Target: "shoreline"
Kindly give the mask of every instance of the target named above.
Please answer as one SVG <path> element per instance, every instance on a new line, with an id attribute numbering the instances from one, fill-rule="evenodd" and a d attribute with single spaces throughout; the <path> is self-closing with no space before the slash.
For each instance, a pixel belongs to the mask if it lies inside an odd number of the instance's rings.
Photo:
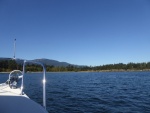
<path id="1" fill-rule="evenodd" d="M 0 72 L 1 73 L 11 73 L 9 72 Z"/>
<path id="2" fill-rule="evenodd" d="M 57 73 L 62 73 L 69 72 L 67 73 L 72 72 L 141 72 L 150 71 L 150 69 L 137 70 L 133 69 L 123 70 L 125 69 L 118 69 L 120 70 L 116 69 L 111 69 L 113 70 L 94 70 L 80 71 L 61 71 L 63 72 L 59 71 L 57 71 L 55 72 Z M 41 72 L 25 72 L 28 73 L 43 73 Z M 48 71 L 45 73 L 56 73 L 54 72 L 50 72 Z M 3 74 L 7 73 L 11 73 L 9 72 L 0 72 L 1 73 L 5 73 Z"/>

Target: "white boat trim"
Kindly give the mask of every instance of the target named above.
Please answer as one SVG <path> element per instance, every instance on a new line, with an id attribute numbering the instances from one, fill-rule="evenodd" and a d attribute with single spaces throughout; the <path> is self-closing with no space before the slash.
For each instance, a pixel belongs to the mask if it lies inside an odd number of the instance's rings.
<path id="1" fill-rule="evenodd" d="M 23 66 L 23 72 L 19 71 L 21 70 L 16 70 L 12 71 L 9 75 L 9 79 L 4 83 L 0 84 L 0 113 L 49 113 L 46 110 L 46 87 L 45 89 L 46 80 L 45 76 L 46 70 L 43 64 L 39 63 L 40 62 L 26 61 L 25 59 Z M 43 107 L 39 104 L 30 99 L 23 91 L 24 84 L 25 68 L 26 63 L 29 63 L 27 62 L 34 63 L 41 65 L 43 68 Z M 12 73 L 16 73 L 14 72 L 19 72 L 20 74 L 21 75 L 17 77 L 17 81 L 19 79 L 21 79 L 21 83 L 20 87 L 12 87 L 11 84 L 11 76 L 13 76 Z"/>

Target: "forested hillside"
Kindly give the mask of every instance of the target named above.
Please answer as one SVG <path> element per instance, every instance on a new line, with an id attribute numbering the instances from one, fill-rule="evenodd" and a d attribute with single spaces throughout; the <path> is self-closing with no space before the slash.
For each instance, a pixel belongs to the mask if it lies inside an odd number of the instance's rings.
<path id="1" fill-rule="evenodd" d="M 121 63 L 115 64 L 110 64 L 98 66 L 80 66 L 72 65 L 64 66 L 60 66 L 48 65 L 44 64 L 46 68 L 47 72 L 61 72 L 66 71 L 64 72 L 71 71 L 75 71 L 73 72 L 82 71 L 128 71 L 145 70 L 150 70 L 150 62 L 145 63 L 145 62 L 143 63 L 131 63 L 125 64 Z M 23 70 L 22 69 L 23 64 L 22 66 L 22 64 L 18 63 L 14 60 L 10 60 L 10 59 L 8 60 L 0 60 L 0 72 L 9 72 L 15 69 Z M 42 67 L 41 67 L 38 65 L 32 64 L 28 64 L 26 70 L 27 71 L 36 72 L 34 71 L 38 72 L 42 71 Z"/>

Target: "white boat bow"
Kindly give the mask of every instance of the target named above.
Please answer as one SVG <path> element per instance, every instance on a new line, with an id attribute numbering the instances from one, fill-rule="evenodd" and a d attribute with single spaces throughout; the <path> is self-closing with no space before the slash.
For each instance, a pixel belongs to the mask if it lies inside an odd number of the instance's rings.
<path id="1" fill-rule="evenodd" d="M 23 67 L 23 73 L 19 70 L 15 70 L 10 73 L 9 75 L 9 79 L 4 83 L 0 84 L 0 113 L 49 113 L 46 110 L 46 102 L 45 82 L 43 82 L 43 106 L 42 106 L 29 98 L 23 91 L 23 81 L 25 70 L 25 65 L 27 61 L 25 61 Z M 43 65 L 42 64 L 43 68 L 43 81 L 45 81 L 45 69 Z M 39 62 L 38 64 L 40 64 Z M 20 85 L 19 83 L 20 81 Z"/>

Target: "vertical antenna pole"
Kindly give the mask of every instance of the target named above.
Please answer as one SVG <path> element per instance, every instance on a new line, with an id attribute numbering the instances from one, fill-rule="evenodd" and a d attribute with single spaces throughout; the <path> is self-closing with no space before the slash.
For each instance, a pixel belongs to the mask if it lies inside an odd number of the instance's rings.
<path id="1" fill-rule="evenodd" d="M 16 47 L 16 39 L 14 39 L 14 59 L 15 59 Z"/>

